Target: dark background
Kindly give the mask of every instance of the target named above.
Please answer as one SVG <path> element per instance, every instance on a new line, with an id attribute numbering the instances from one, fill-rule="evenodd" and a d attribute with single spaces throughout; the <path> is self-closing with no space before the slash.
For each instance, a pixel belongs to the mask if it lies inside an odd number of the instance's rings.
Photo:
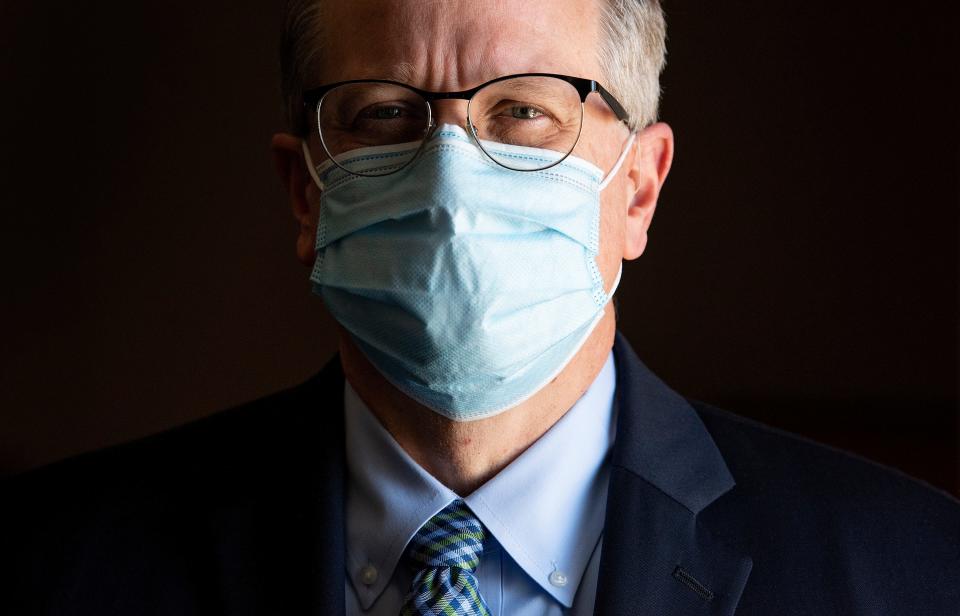
<path id="1" fill-rule="evenodd" d="M 956 19 L 940 11 L 908 12 L 902 2 L 774 3 L 668 1 L 669 51 L 661 116 L 677 131 L 677 157 L 659 206 L 647 254 L 626 266 L 618 295 L 622 329 L 651 368 L 680 392 L 866 455 L 958 494 L 958 160 Z M 0 375 L 0 472 L 8 473 L 162 429 L 301 381 L 320 368 L 334 350 L 334 331 L 292 253 L 296 229 L 268 152 L 269 135 L 282 126 L 276 60 L 279 3 L 174 0 L 162 3 L 0 3 L 0 172 L 3 357 Z"/>

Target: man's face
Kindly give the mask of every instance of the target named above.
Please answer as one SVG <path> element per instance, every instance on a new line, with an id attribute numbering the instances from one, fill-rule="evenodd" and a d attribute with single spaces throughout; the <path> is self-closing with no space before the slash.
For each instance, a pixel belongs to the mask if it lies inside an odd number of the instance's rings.
<path id="1" fill-rule="evenodd" d="M 393 79 L 430 91 L 461 91 L 502 75 L 530 72 L 548 72 L 595 79 L 607 85 L 606 71 L 598 64 L 599 18 L 598 4 L 590 0 L 505 0 L 477 2 L 473 0 L 431 0 L 396 2 L 392 0 L 355 0 L 324 3 L 325 31 L 319 74 L 308 77 L 305 88 L 348 79 L 377 78 Z M 640 254 L 631 246 L 628 211 L 638 188 L 633 168 L 637 160 L 632 151 L 614 181 L 601 194 L 601 253 L 597 261 L 609 289 L 622 258 L 632 258 Z M 592 93 L 586 100 L 581 138 L 572 154 L 585 159 L 606 171 L 614 165 L 630 132 L 614 115 L 598 95 Z M 434 112 L 436 122 L 465 126 L 467 101 L 435 101 Z M 316 161 L 323 157 L 315 133 L 309 142 Z"/>

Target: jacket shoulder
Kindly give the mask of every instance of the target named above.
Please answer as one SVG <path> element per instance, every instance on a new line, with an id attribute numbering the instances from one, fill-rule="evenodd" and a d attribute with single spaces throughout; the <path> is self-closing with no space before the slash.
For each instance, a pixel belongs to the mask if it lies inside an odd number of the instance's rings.
<path id="1" fill-rule="evenodd" d="M 959 501 L 947 493 L 898 471 L 854 454 L 781 430 L 698 401 L 690 401 L 721 451 L 738 483 L 753 488 L 762 488 L 769 482 L 786 483 L 783 489 L 792 488 L 798 496 L 805 495 L 811 490 L 821 497 L 832 495 L 851 503 L 853 495 L 866 496 L 872 493 L 879 497 L 891 496 L 940 504 L 953 508 L 960 505 Z"/>
<path id="2" fill-rule="evenodd" d="M 934 607 L 960 604 L 960 503 L 950 495 L 899 472 L 854 455 L 691 400 L 726 462 L 737 485 L 702 513 L 703 523 L 738 536 L 754 560 L 751 588 L 743 599 L 748 605 L 768 588 L 783 588 L 783 581 L 790 578 L 795 587 L 820 587 L 826 595 L 866 604 L 836 605 L 841 612 L 892 613 L 893 606 L 915 607 L 914 613 L 938 613 Z M 769 605 L 786 598 L 766 597 L 760 602 Z M 926 604 L 934 611 L 923 611 Z"/>
<path id="3" fill-rule="evenodd" d="M 81 455 L 0 482 L 0 497 L 5 505 L 0 513 L 0 578 L 10 584 L 9 592 L 0 593 L 0 613 L 37 614 L 126 613 L 192 613 L 186 606 L 202 605 L 201 614 L 216 611 L 208 589 L 215 587 L 218 566 L 237 566 L 260 557 L 235 555 L 224 565 L 212 558 L 220 549 L 249 550 L 281 560 L 288 557 L 275 546 L 292 545 L 289 536 L 300 522 L 292 519 L 301 502 L 314 494 L 312 482 L 330 482 L 322 473 L 337 466 L 329 460 L 340 455 L 335 438 L 337 422 L 342 421 L 341 389 L 320 375 L 303 384 L 146 438 Z M 157 606 L 168 601 L 167 612 Z"/>
<path id="4" fill-rule="evenodd" d="M 105 499 L 118 506 L 152 494 L 152 501 L 170 490 L 187 491 L 208 489 L 210 482 L 231 484 L 230 478 L 243 475 L 246 481 L 268 469 L 278 455 L 293 451 L 288 445 L 323 414 L 323 409 L 316 409 L 316 416 L 301 412 L 304 399 L 315 384 L 313 379 L 304 383 L 149 436 L 75 456 L 7 478 L 0 484 L 4 493 L 22 505 L 53 505 L 52 500 L 60 501 L 59 505 L 75 507 Z"/>

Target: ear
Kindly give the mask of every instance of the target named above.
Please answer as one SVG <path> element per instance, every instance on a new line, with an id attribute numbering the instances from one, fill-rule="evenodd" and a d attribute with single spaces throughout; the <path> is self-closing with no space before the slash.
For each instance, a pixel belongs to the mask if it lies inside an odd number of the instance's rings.
<path id="1" fill-rule="evenodd" d="M 672 164 L 674 148 L 674 139 L 672 130 L 666 123 L 657 123 L 647 127 L 638 133 L 635 140 L 635 153 L 627 174 L 633 194 L 628 208 L 626 220 L 626 232 L 623 258 L 627 260 L 635 259 L 642 255 L 646 247 L 648 234 L 660 192 Z"/>
<path id="2" fill-rule="evenodd" d="M 316 229 L 319 206 L 319 190 L 306 168 L 300 138 L 289 133 L 276 133 L 271 140 L 271 148 L 277 173 L 287 191 L 294 217 L 299 224 L 299 231 L 296 243 L 297 258 L 306 265 L 312 266 L 315 256 Z"/>

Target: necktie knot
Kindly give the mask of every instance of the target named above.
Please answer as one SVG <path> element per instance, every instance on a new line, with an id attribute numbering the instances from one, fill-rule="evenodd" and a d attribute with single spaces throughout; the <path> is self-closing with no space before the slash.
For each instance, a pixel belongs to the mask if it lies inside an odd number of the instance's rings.
<path id="1" fill-rule="evenodd" d="M 473 574 L 478 567 L 483 548 L 484 530 L 482 525 L 461 499 L 453 502 L 426 522 L 410 541 L 407 554 L 418 568 L 401 611 L 401 616 L 490 616 L 489 609 L 480 594 L 478 582 Z"/>
<path id="2" fill-rule="evenodd" d="M 460 499 L 453 502 L 426 522 L 413 538 L 408 547 L 408 557 L 420 565 L 433 568 L 450 567 L 462 569 L 472 572 L 476 570 L 483 550 L 484 530 L 480 522 Z"/>

